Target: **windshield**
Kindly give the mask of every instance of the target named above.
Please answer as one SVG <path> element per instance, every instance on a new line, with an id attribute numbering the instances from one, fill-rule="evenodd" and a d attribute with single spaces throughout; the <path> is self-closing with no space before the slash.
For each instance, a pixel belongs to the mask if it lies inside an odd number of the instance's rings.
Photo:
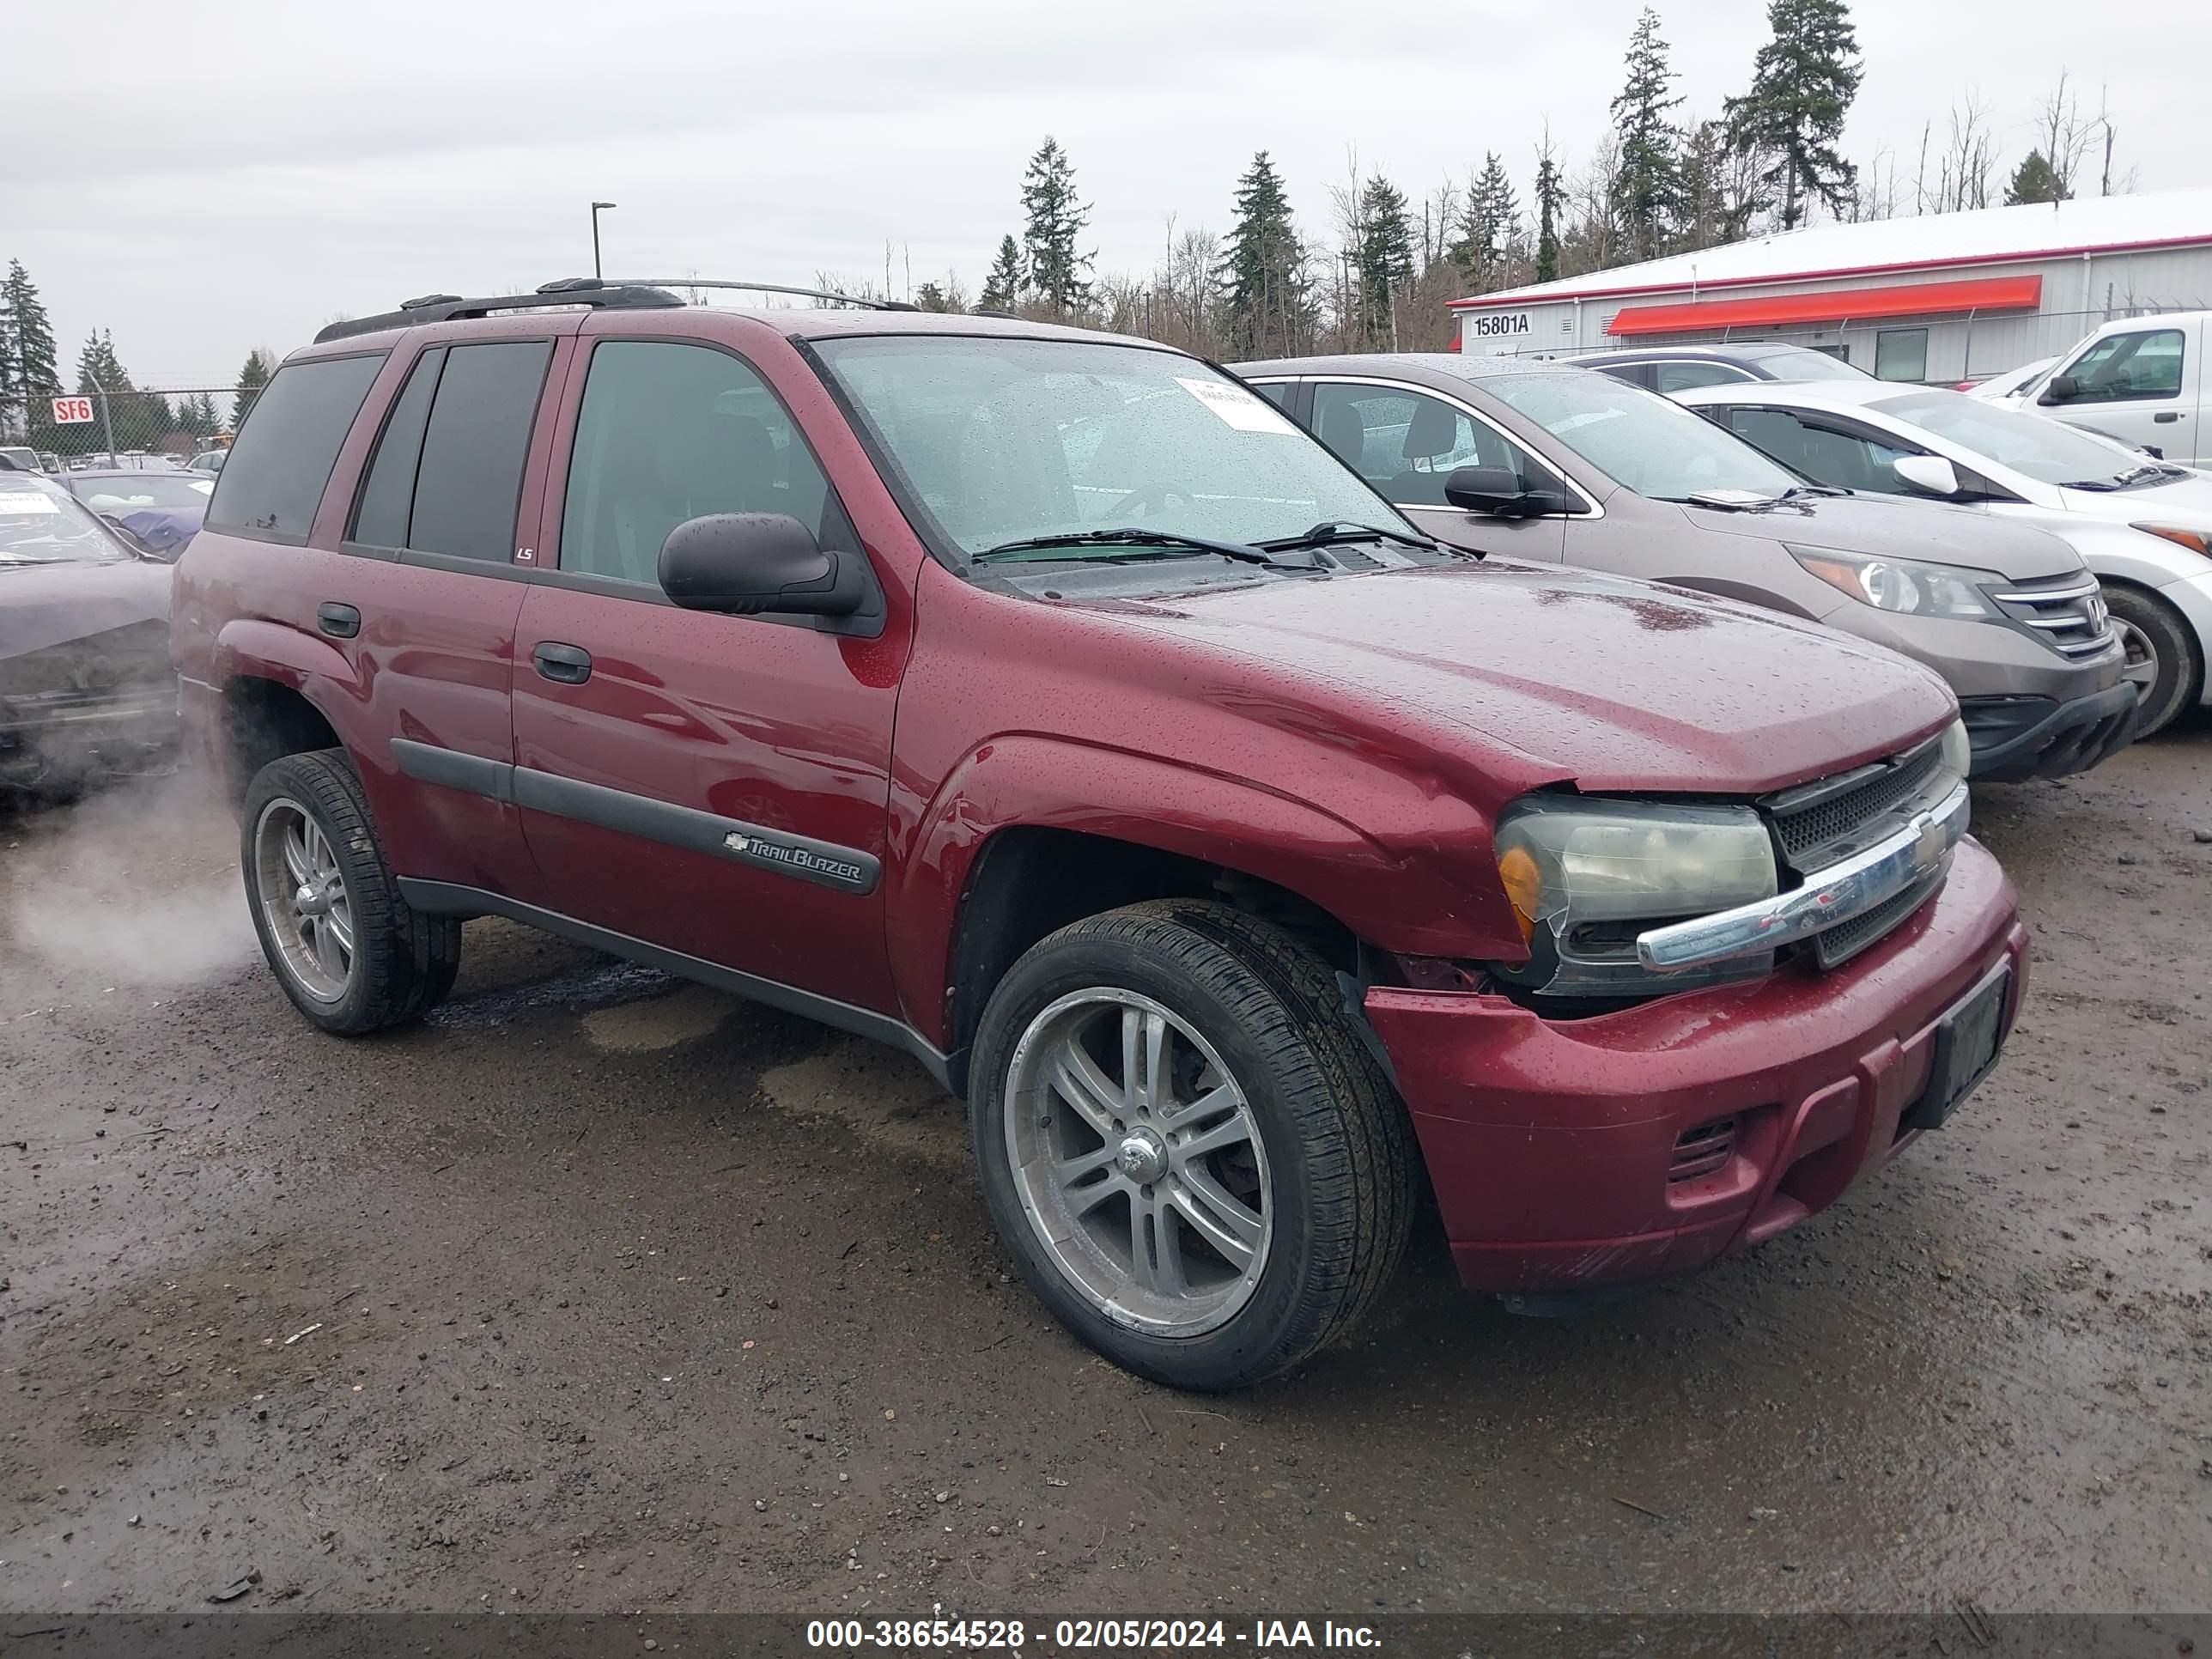
<path id="1" fill-rule="evenodd" d="M 911 499 L 968 555 L 1035 538 L 1123 526 L 1245 544 L 1302 534 L 1323 520 L 1352 521 L 1413 534 L 1406 521 L 1267 401 L 1193 358 L 1119 344 L 961 337 L 869 337 L 817 341 L 816 348 L 902 476 Z"/>
<path id="2" fill-rule="evenodd" d="M 1673 401 L 1598 373 L 1487 376 L 1477 383 L 1622 486 L 1650 498 L 1680 501 L 1702 492 L 1737 489 L 1774 498 L 1801 484 L 1802 480 L 1743 441 Z"/>
<path id="3" fill-rule="evenodd" d="M 2083 483 L 2110 485 L 2142 471 L 2148 458 L 2122 446 L 2062 423 L 1949 391 L 1929 391 L 1880 401 L 1872 406 L 2041 483 L 2057 485 Z"/>
<path id="4" fill-rule="evenodd" d="M 1840 358 L 1808 348 L 1795 348 L 1758 356 L 1756 362 L 1773 380 L 1785 381 L 1825 381 L 1843 379 L 1872 380 L 1874 376 Z"/>
<path id="5" fill-rule="evenodd" d="M 96 477 L 76 481 L 75 488 L 80 500 L 94 511 L 106 515 L 147 508 L 204 510 L 214 487 L 211 478 L 148 474 L 126 477 Z"/>
<path id="6" fill-rule="evenodd" d="M 0 568 L 30 564 L 117 561 L 130 558 L 130 553 L 94 517 L 62 491 L 38 483 L 0 474 Z"/>

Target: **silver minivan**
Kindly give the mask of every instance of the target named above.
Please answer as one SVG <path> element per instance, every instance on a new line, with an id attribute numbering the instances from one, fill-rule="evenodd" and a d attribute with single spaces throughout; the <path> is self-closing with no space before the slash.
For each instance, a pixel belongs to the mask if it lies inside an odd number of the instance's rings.
<path id="1" fill-rule="evenodd" d="M 1249 362 L 1235 369 L 1430 533 L 1452 545 L 1531 561 L 1574 564 L 1742 600 L 1826 624 L 1910 655 L 1941 674 L 1957 695 L 1973 746 L 1973 777 L 1999 781 L 2065 775 L 2094 768 L 2130 740 L 2136 698 L 2096 584 L 2073 549 L 2051 535 L 1960 510 L 1860 498 L 1814 483 L 1673 402 L 1602 373 L 1559 364 L 1437 354 L 1374 355 Z"/>

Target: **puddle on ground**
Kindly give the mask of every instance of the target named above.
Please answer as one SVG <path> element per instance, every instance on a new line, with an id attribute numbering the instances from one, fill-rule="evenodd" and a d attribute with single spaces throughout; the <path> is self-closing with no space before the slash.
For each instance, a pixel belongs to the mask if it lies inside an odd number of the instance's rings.
<path id="1" fill-rule="evenodd" d="M 965 1115 L 961 1103 L 908 1054 L 859 1037 L 837 1037 L 825 1050 L 762 1073 L 759 1088 L 779 1111 L 837 1120 L 866 1138 L 941 1164 L 963 1165 L 968 1158 Z"/>
<path id="2" fill-rule="evenodd" d="M 647 1053 L 668 1048 L 708 1036 L 718 1029 L 739 1006 L 735 998 L 701 985 L 690 985 L 666 995 L 600 1008 L 585 1014 L 581 1021 L 582 1034 L 592 1045 L 605 1052 L 625 1054 Z"/>

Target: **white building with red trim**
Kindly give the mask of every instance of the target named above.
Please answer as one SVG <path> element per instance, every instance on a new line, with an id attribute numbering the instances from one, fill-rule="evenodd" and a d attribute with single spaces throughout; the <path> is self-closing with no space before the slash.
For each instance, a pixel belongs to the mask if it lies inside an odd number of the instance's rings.
<path id="1" fill-rule="evenodd" d="M 1885 379 L 1942 383 L 1993 374 L 2061 351 L 2110 319 L 2155 311 L 2212 309 L 2212 189 L 2198 188 L 1796 229 L 1706 250 L 1452 301 L 1464 353 L 1562 356 L 1611 349 L 1734 340 L 1786 341 L 1828 351 Z"/>

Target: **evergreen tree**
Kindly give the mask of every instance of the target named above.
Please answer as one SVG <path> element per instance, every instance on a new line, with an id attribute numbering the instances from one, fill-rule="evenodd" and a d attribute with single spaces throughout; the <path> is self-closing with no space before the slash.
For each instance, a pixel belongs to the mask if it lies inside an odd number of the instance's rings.
<path id="1" fill-rule="evenodd" d="M 1680 153 L 1680 216 L 1674 246 L 1676 251 L 1698 251 L 1742 239 L 1757 202 L 1744 198 L 1739 187 L 1743 170 L 1723 121 L 1702 120 L 1691 123 L 1682 132 Z"/>
<path id="2" fill-rule="evenodd" d="M 1285 187 L 1267 152 L 1262 149 L 1237 184 L 1233 221 L 1219 276 L 1226 294 L 1228 336 L 1232 356 L 1254 359 L 1292 356 L 1303 349 L 1310 335 L 1310 305 L 1304 269 L 1304 258 Z"/>
<path id="3" fill-rule="evenodd" d="M 1770 0 L 1769 20 L 1772 38 L 1755 55 L 1751 88 L 1724 105 L 1731 142 L 1738 153 L 1759 158 L 1759 176 L 1768 192 L 1779 191 L 1781 223 L 1785 229 L 1802 223 L 1816 201 L 1838 212 L 1856 180 L 1856 169 L 1836 149 L 1863 74 L 1856 35 L 1845 0 Z"/>
<path id="4" fill-rule="evenodd" d="M 1079 239 L 1090 215 L 1090 207 L 1077 199 L 1072 161 L 1049 135 L 1026 168 L 1021 198 L 1026 219 L 1023 245 L 1030 289 L 1057 318 L 1075 315 L 1088 301 L 1091 292 L 1085 276 L 1094 255 L 1079 250 Z"/>
<path id="5" fill-rule="evenodd" d="M 941 284 L 933 281 L 925 281 L 915 291 L 915 302 L 921 311 L 942 313 L 955 310 Z"/>
<path id="6" fill-rule="evenodd" d="M 250 352 L 240 371 L 233 398 L 230 426 L 234 434 L 242 425 L 260 389 L 266 385 L 273 371 L 271 365 L 263 352 L 257 349 Z"/>
<path id="7" fill-rule="evenodd" d="M 50 412 L 40 404 L 62 390 L 58 370 L 58 354 L 48 317 L 37 289 L 19 260 L 10 260 L 4 281 L 0 281 L 0 338 L 4 338 L 6 351 L 4 374 L 0 374 L 0 420 L 6 417 L 8 404 L 15 404 L 25 428 L 38 425 Z"/>
<path id="8" fill-rule="evenodd" d="M 1554 280 L 1559 276 L 1559 227 L 1565 203 L 1565 186 L 1559 168 L 1555 161 L 1547 132 L 1540 153 L 1534 187 L 1538 214 L 1535 280 L 1540 283 Z"/>
<path id="9" fill-rule="evenodd" d="M 2006 204 L 2052 204 L 2071 198 L 2057 172 L 2039 148 L 2031 150 L 2016 169 L 2007 189 L 2004 198 Z"/>
<path id="10" fill-rule="evenodd" d="M 1368 346 L 1396 348 L 1396 301 L 1412 284 L 1414 270 L 1412 234 L 1405 196 L 1379 174 L 1367 181 L 1358 200 L 1359 229 L 1353 258 L 1358 280 L 1358 322 L 1363 343 Z"/>
<path id="11" fill-rule="evenodd" d="M 81 394 L 103 390 L 112 394 L 130 392 L 136 389 L 115 353 L 111 335 L 104 330 L 89 335 L 78 356 L 76 390 Z"/>
<path id="12" fill-rule="evenodd" d="M 1505 264 L 1518 231 L 1518 199 L 1498 155 L 1487 152 L 1484 169 L 1471 180 L 1457 239 L 1448 252 L 1477 292 L 1487 292 L 1503 284 Z"/>
<path id="13" fill-rule="evenodd" d="M 1012 234 L 1003 237 L 996 259 L 987 275 L 977 304 L 979 310 L 1008 312 L 1014 310 L 1026 285 L 1021 250 Z"/>
<path id="14" fill-rule="evenodd" d="M 1676 133 L 1669 114 L 1683 100 L 1670 89 L 1675 77 L 1668 64 L 1668 47 L 1659 33 L 1660 16 L 1647 6 L 1634 28 L 1626 57 L 1626 81 L 1611 106 L 1620 150 L 1620 165 L 1613 183 L 1613 207 L 1626 240 L 1626 255 L 1633 261 L 1659 255 L 1672 235 L 1680 209 L 1681 184 Z"/>

